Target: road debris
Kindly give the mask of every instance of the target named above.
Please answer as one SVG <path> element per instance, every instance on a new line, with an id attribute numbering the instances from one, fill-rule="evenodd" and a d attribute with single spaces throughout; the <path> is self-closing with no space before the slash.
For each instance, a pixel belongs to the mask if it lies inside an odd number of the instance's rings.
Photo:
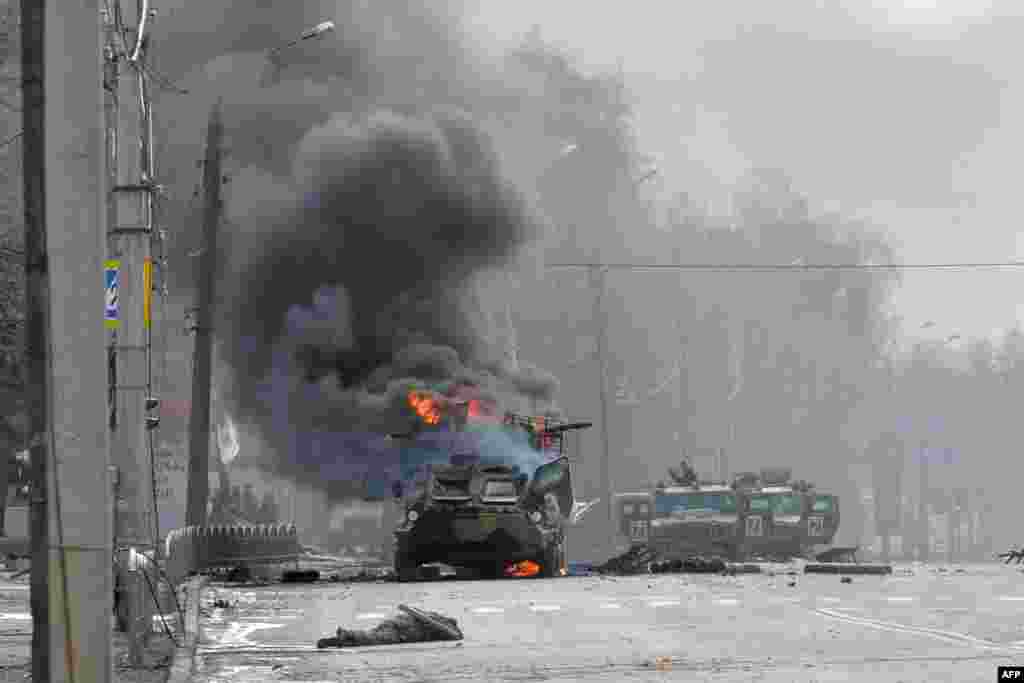
<path id="1" fill-rule="evenodd" d="M 807 563 L 804 568 L 804 574 L 875 575 L 889 575 L 893 573 L 892 565 L 884 564 L 852 563 L 829 562 L 827 563 Z"/>
<path id="2" fill-rule="evenodd" d="M 240 565 L 233 567 L 227 572 L 226 581 L 236 583 L 243 583 L 253 580 L 253 573 L 251 568 L 245 565 Z"/>
<path id="3" fill-rule="evenodd" d="M 338 581 L 346 583 L 370 583 L 393 582 L 397 580 L 397 576 L 391 568 L 378 568 L 374 569 L 361 569 L 357 573 L 345 575 L 339 573 L 331 577 L 331 581 Z"/>
<path id="4" fill-rule="evenodd" d="M 688 573 L 725 573 L 729 568 L 725 561 L 719 558 L 690 557 L 682 560 L 678 559 L 664 562 L 658 562 L 651 565 L 651 573 L 683 572 Z"/>
<path id="5" fill-rule="evenodd" d="M 1012 549 L 996 556 L 1000 559 L 1003 559 L 1005 564 L 1009 564 L 1013 560 L 1016 564 L 1020 564 L 1024 558 L 1024 548 L 1019 549 Z"/>
<path id="6" fill-rule="evenodd" d="M 660 559 L 656 551 L 649 546 L 637 545 L 620 555 L 613 558 L 591 570 L 600 575 L 619 574 L 618 575 L 677 573 L 702 573 L 732 576 L 739 574 L 763 573 L 763 569 L 760 565 L 752 563 L 731 563 L 720 557 L 695 555 L 686 558 Z"/>
<path id="7" fill-rule="evenodd" d="M 637 545 L 620 555 L 610 559 L 603 564 L 593 568 L 597 572 L 603 574 L 609 573 L 620 574 L 629 574 L 648 573 L 650 564 L 656 560 L 656 552 L 647 546 Z"/>
<path id="8" fill-rule="evenodd" d="M 315 570 L 288 570 L 282 573 L 281 583 L 310 583 L 317 582 L 320 578 L 320 571 Z"/>
<path id="9" fill-rule="evenodd" d="M 399 604 L 398 608 L 402 613 L 368 630 L 348 629 L 338 628 L 335 636 L 321 639 L 317 643 L 317 649 L 349 647 L 359 647 L 417 642 L 448 641 L 463 640 L 463 635 L 456 620 L 436 613 Z"/>
<path id="10" fill-rule="evenodd" d="M 852 578 L 848 576 L 845 576 L 841 577 L 840 582 L 844 584 L 851 584 L 852 582 Z"/>

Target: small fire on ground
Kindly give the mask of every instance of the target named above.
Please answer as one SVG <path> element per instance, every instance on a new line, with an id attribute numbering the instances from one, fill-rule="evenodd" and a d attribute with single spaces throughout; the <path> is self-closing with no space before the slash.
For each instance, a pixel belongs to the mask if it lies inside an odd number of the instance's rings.
<path id="1" fill-rule="evenodd" d="M 506 576 L 513 577 L 530 577 L 535 576 L 540 573 L 541 568 L 539 564 L 530 560 L 524 560 L 510 564 L 506 567 L 505 572 Z"/>

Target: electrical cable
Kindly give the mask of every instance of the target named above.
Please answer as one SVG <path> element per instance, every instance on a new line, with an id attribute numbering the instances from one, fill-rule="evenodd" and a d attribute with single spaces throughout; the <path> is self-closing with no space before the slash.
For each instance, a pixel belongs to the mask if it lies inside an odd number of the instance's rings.
<path id="1" fill-rule="evenodd" d="M 115 32 L 119 37 L 121 44 L 121 55 L 126 57 L 129 53 L 129 46 L 128 33 L 124 23 L 120 0 L 114 0 L 114 9 L 113 16 L 115 27 Z"/>
<path id="2" fill-rule="evenodd" d="M 150 594 L 158 608 L 159 616 L 165 631 L 168 636 L 177 648 L 178 643 L 166 621 L 163 611 L 160 607 L 159 599 L 157 593 L 145 567 L 141 570 L 144 577 L 149 588 Z M 155 560 L 153 565 L 156 566 Z"/>
<path id="3" fill-rule="evenodd" d="M 722 264 L 685 264 L 601 263 L 558 263 L 545 265 L 549 269 L 582 269 L 615 270 L 685 271 L 740 272 L 744 271 L 763 272 L 790 271 L 876 270 L 974 270 L 1024 267 L 1024 261 L 995 262 L 968 262 L 889 264 L 873 264 L 869 263 L 851 264 L 801 264 L 797 263 L 783 264 L 760 264 L 744 263 Z"/>
<path id="4" fill-rule="evenodd" d="M 145 37 L 145 31 L 149 13 L 149 0 L 142 0 L 138 3 L 139 9 L 139 21 L 136 32 L 136 43 L 129 61 L 133 63 L 138 61 Z"/>
<path id="5" fill-rule="evenodd" d="M 24 132 L 25 131 L 21 130 L 5 139 L 0 142 L 0 149 L 1 149 L 7 146 L 23 136 Z"/>
<path id="6" fill-rule="evenodd" d="M 60 561 L 61 592 L 64 622 L 65 653 L 67 674 L 70 683 L 75 682 L 75 669 L 72 659 L 73 655 L 71 615 L 67 574 L 67 563 L 62 513 L 60 479 L 57 466 L 56 447 L 56 432 L 53 419 L 54 413 L 52 388 L 46 397 L 47 409 L 47 436 L 48 442 L 47 455 L 53 469 L 55 522 L 58 536 L 58 550 Z M 47 341 L 47 361 L 49 377 L 56 377 L 54 369 L 54 352 L 52 335 L 47 335 L 51 338 Z M 49 490 L 49 482 L 41 482 L 45 489 Z M 44 493 L 44 500 L 49 496 Z"/>

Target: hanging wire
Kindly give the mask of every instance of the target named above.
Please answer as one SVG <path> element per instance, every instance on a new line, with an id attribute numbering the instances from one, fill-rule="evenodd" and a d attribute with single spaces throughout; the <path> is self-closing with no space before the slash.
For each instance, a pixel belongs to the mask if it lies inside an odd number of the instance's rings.
<path id="1" fill-rule="evenodd" d="M 25 131 L 21 130 L 16 133 L 6 138 L 0 142 L 0 149 L 5 147 L 17 140 L 23 136 L 24 132 Z"/>
<path id="2" fill-rule="evenodd" d="M 147 24 L 149 12 L 149 0 L 140 0 L 139 7 L 139 21 L 136 33 L 136 43 L 129 59 L 132 63 L 138 62 L 141 51 L 142 51 L 145 38 L 145 32 Z"/>
<path id="3" fill-rule="evenodd" d="M 546 269 L 582 269 L 656 271 L 705 271 L 732 272 L 751 271 L 755 272 L 800 271 L 867 270 L 892 271 L 927 270 L 975 270 L 1024 267 L 1024 261 L 994 261 L 992 262 L 945 262 L 900 264 L 896 263 L 883 264 L 863 263 L 846 264 L 836 263 L 805 264 L 801 263 L 777 264 L 730 263 L 706 264 L 695 263 L 687 264 L 622 263 L 563 263 L 547 264 Z"/>

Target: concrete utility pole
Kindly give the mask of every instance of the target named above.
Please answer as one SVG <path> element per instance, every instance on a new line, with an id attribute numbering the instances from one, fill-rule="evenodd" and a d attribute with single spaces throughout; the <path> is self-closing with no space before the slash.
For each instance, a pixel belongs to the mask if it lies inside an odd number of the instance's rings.
<path id="1" fill-rule="evenodd" d="M 602 449 L 601 472 L 601 488 L 607 510 L 608 524 L 606 537 L 610 554 L 614 554 L 616 533 L 613 498 L 613 487 L 610 464 L 609 422 L 606 349 L 607 322 L 604 306 L 606 267 L 595 266 L 590 269 L 596 290 L 594 319 L 597 326 L 597 352 L 599 368 L 599 388 L 601 408 L 601 429 Z"/>
<path id="2" fill-rule="evenodd" d="M 214 297 L 217 250 L 217 235 L 220 227 L 222 206 L 221 191 L 222 178 L 221 163 L 223 127 L 219 102 L 211 112 L 207 131 L 203 181 L 204 197 L 203 237 L 200 258 L 199 297 L 195 320 L 195 347 L 193 365 L 192 406 L 189 425 L 189 459 L 186 525 L 205 525 L 207 517 L 211 422 L 212 341 L 212 309 Z"/>
<path id="3" fill-rule="evenodd" d="M 118 495 L 115 519 L 119 565 L 118 576 L 122 592 L 119 602 L 120 628 L 128 631 L 133 663 L 140 664 L 144 642 L 150 633 L 154 604 L 148 593 L 148 581 L 132 563 L 133 550 L 154 557 L 159 545 L 153 490 L 153 466 L 149 435 L 152 392 L 150 340 L 153 285 L 152 242 L 158 237 L 154 217 L 157 187 L 154 181 L 151 108 L 148 79 L 144 69 L 150 8 L 146 1 L 128 10 L 118 1 L 106 17 L 106 106 L 107 152 L 113 184 L 109 207 L 109 255 L 107 270 L 117 282 L 115 312 L 108 312 L 108 326 L 112 331 L 111 357 L 114 403 L 111 417 L 113 462 L 117 468 Z"/>
<path id="4" fill-rule="evenodd" d="M 109 447 L 104 398 L 107 389 L 102 306 L 105 217 L 105 182 L 103 155 L 101 43 L 99 2 L 62 3 L 22 0 L 24 168 L 27 294 L 27 350 L 32 464 L 35 470 L 31 496 L 33 557 L 32 570 L 33 661 L 31 678 L 38 683 L 111 681 L 113 670 L 109 619 L 112 590 L 111 561 L 112 520 L 107 472 Z"/>

